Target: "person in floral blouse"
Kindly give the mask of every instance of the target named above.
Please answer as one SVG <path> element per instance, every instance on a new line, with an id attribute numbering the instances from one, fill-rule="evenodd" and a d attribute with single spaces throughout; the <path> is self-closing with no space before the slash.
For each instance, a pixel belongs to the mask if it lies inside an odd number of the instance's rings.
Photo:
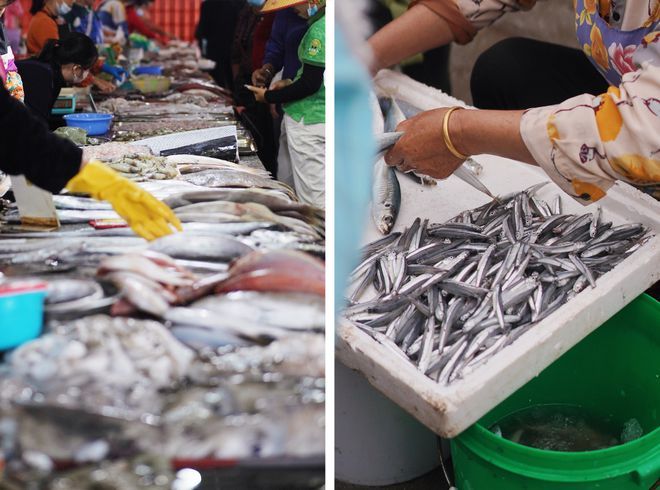
<path id="1" fill-rule="evenodd" d="M 467 155 L 489 153 L 538 165 L 567 193 L 586 204 L 602 198 L 615 181 L 622 180 L 660 199 L 660 0 L 574 0 L 575 20 L 579 50 L 522 38 L 507 39 L 481 55 L 473 71 L 471 85 L 476 110 L 455 110 L 448 114 L 448 108 L 425 112 L 401 124 L 399 128 L 406 133 L 386 156 L 387 163 L 405 170 L 411 169 L 439 178 L 449 176 Z M 392 65 L 413 54 L 452 42 L 466 44 L 481 29 L 490 25 L 507 12 L 531 9 L 536 0 L 417 0 L 405 14 L 376 33 L 369 41 L 373 52 L 372 73 Z"/>

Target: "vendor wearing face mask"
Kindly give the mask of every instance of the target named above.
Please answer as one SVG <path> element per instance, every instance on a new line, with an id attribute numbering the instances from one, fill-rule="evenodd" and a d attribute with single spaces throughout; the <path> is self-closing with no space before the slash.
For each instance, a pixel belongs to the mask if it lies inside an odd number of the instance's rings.
<path id="1" fill-rule="evenodd" d="M 95 199 L 109 202 L 117 213 L 123 218 L 136 234 L 148 240 L 153 240 L 181 229 L 181 223 L 170 209 L 147 192 L 98 161 L 88 161 L 84 158 L 82 150 L 69 141 L 50 133 L 29 111 L 25 106 L 10 96 L 4 87 L 0 86 L 0 145 L 3 149 L 3 156 L 0 160 L 0 170 L 11 175 L 23 175 L 38 187 L 56 194 L 65 187 L 71 192 L 89 195 Z M 0 77 L 5 77 L 5 70 L 0 63 Z"/>
<path id="2" fill-rule="evenodd" d="M 30 12 L 33 16 L 28 27 L 27 44 L 28 54 L 35 56 L 39 54 L 49 39 L 57 39 L 68 30 L 63 26 L 67 25 L 59 19 L 71 11 L 73 0 L 33 0 Z M 66 29 L 61 33 L 60 29 Z"/>
<path id="3" fill-rule="evenodd" d="M 97 62 L 98 54 L 96 47 L 89 37 L 83 34 L 75 32 L 68 34 L 59 40 L 52 39 L 48 41 L 38 57 L 17 62 L 19 73 L 22 77 L 25 91 L 25 103 L 33 112 L 43 120 L 47 122 L 60 91 L 66 84 L 79 84 L 88 77 L 90 69 Z"/>
<path id="4" fill-rule="evenodd" d="M 33 0 L 31 10 L 33 17 L 30 22 L 28 30 L 27 41 L 28 53 L 33 56 L 38 56 L 44 48 L 47 42 L 52 39 L 57 40 L 70 32 L 68 26 L 63 17 L 68 15 L 71 11 L 74 0 Z M 111 83 L 92 75 L 83 81 L 85 86 L 92 84 L 104 93 L 109 93 L 115 90 L 115 86 Z M 95 72 L 100 71 L 100 67 Z"/>

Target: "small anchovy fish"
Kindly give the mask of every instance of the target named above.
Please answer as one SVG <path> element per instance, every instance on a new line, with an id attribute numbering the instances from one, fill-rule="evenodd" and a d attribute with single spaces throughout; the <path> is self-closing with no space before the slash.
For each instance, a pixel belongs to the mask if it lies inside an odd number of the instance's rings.
<path id="1" fill-rule="evenodd" d="M 561 202 L 557 198 L 551 206 L 534 195 L 547 182 L 543 182 L 523 191 L 501 197 L 475 209 L 465 211 L 446 223 L 429 223 L 418 218 L 405 231 L 378 240 L 362 248 L 362 262 L 351 276 L 354 286 L 350 304 L 344 313 L 345 317 L 388 347 L 395 354 L 410 361 L 420 372 L 442 384 L 451 384 L 488 364 L 491 357 L 504 350 L 521 336 L 560 308 L 588 286 L 597 287 L 599 278 L 644 245 L 649 234 L 641 224 L 626 224 L 612 227 L 610 223 L 600 223 L 600 210 L 582 215 L 562 214 Z"/>
<path id="2" fill-rule="evenodd" d="M 384 127 L 386 132 L 375 136 L 378 156 L 396 144 L 403 135 L 403 132 L 396 132 L 399 123 L 406 118 L 398 103 L 393 97 L 381 101 L 382 105 L 386 106 L 384 117 L 385 121 Z M 476 175 L 481 172 L 483 167 L 477 162 L 469 157 L 465 162 L 454 171 L 454 175 L 480 192 L 485 194 L 493 199 L 497 199 Z M 420 183 L 427 185 L 435 184 L 425 176 L 414 174 L 420 179 Z"/>
<path id="3" fill-rule="evenodd" d="M 382 234 L 386 235 L 390 232 L 396 221 L 401 204 L 401 192 L 399 183 L 394 168 L 385 164 L 384 160 L 380 157 L 374 165 L 373 175 L 371 212 L 374 223 Z"/>
<path id="4" fill-rule="evenodd" d="M 471 170 L 463 164 L 454 171 L 454 175 L 480 192 L 488 196 L 493 199 L 498 200 L 491 192 Z"/>

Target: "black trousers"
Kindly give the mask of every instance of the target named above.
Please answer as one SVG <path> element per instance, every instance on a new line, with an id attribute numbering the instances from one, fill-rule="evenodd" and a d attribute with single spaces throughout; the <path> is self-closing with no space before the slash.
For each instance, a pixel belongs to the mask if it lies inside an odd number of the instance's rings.
<path id="1" fill-rule="evenodd" d="M 581 50 L 525 38 L 510 38 L 496 44 L 480 55 L 474 67 L 471 78 L 471 89 L 474 105 L 481 109 L 509 110 L 530 108 L 556 104 L 582 93 L 598 94 L 607 91 L 608 84 L 591 63 Z"/>

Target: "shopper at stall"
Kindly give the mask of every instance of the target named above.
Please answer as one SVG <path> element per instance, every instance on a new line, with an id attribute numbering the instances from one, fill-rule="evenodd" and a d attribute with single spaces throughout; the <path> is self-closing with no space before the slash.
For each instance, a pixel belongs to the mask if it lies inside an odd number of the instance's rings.
<path id="1" fill-rule="evenodd" d="M 63 17 L 71 13 L 72 0 L 71 5 L 68 3 L 60 3 L 59 0 L 33 0 L 31 11 L 34 15 L 29 24 L 27 40 L 28 53 L 33 56 L 38 56 L 48 41 L 52 39 L 56 40 L 70 32 L 69 25 Z M 111 83 L 96 77 L 95 74 L 100 72 L 104 65 L 100 64 L 88 78 L 80 83 L 86 86 L 92 84 L 105 93 L 109 93 L 115 90 L 115 86 Z"/>
<path id="2" fill-rule="evenodd" d="M 11 175 L 23 175 L 31 182 L 41 188 L 54 193 L 58 192 L 65 186 L 71 192 L 89 194 L 95 199 L 108 201 L 118 213 L 138 235 L 150 240 L 172 233 L 172 227 L 181 230 L 180 222 L 168 207 L 148 193 L 99 162 L 84 162 L 82 150 L 70 142 L 49 132 L 43 125 L 24 105 L 12 98 L 4 88 L 0 88 L 0 145 L 3 149 L 3 157 L 0 161 L 0 170 Z M 0 66 L 0 76 L 4 76 L 4 71 Z"/>
<path id="3" fill-rule="evenodd" d="M 298 48 L 302 39 L 308 28 L 307 20 L 298 15 L 293 8 L 285 8 L 275 12 L 275 16 L 270 36 L 266 44 L 263 60 L 258 64 L 254 65 L 258 67 L 252 74 L 252 84 L 259 87 L 269 87 L 275 76 L 279 74 L 281 79 L 294 79 L 300 67 L 300 61 L 298 57 Z M 281 139 L 283 124 L 283 113 L 279 104 L 271 104 L 270 111 L 273 121 L 273 138 L 276 143 Z M 286 167 L 286 163 L 280 166 L 276 164 L 277 170 L 276 175 L 279 180 L 293 186 L 293 177 L 291 167 Z"/>
<path id="4" fill-rule="evenodd" d="M 239 13 L 245 4 L 245 0 L 205 0 L 201 2 L 200 17 L 195 36 L 198 41 L 202 53 L 204 57 L 216 62 L 216 66 L 211 72 L 216 84 L 233 91 L 231 63 L 231 46 Z"/>
<path id="5" fill-rule="evenodd" d="M 129 32 L 134 33 L 138 33 L 148 38 L 156 41 L 164 45 L 168 43 L 174 37 L 159 26 L 150 19 L 147 9 L 155 0 L 135 0 L 133 3 L 126 5 L 126 13 Z"/>
<path id="6" fill-rule="evenodd" d="M 104 27 L 112 41 L 123 45 L 128 41 L 129 33 L 126 10 L 126 5 L 129 0 L 103 0 L 98 9 L 99 16 Z"/>
<path id="7" fill-rule="evenodd" d="M 25 12 L 21 1 L 14 1 L 9 3 L 5 10 L 3 18 L 4 22 L 7 43 L 12 49 L 13 53 L 20 54 L 23 39 L 21 22 L 25 14 Z"/>
<path id="8" fill-rule="evenodd" d="M 298 57 L 298 47 L 309 26 L 306 20 L 297 14 L 294 8 L 287 8 L 276 12 L 270 36 L 267 43 L 262 65 L 252 73 L 252 84 L 258 87 L 268 87 L 275 75 L 282 70 L 282 79 L 294 79 L 300 67 L 300 61 Z"/>
<path id="9" fill-rule="evenodd" d="M 242 123 L 250 130 L 255 142 L 259 159 L 267 170 L 273 175 L 277 175 L 277 146 L 273 129 L 273 120 L 268 107 L 264 104 L 256 103 L 254 96 L 244 85 L 250 83 L 254 66 L 261 66 L 266 44 L 275 14 L 261 14 L 259 6 L 246 4 L 239 16 L 232 46 L 231 60 L 234 85 L 237 89 L 234 93 L 238 114 Z"/>
<path id="10" fill-rule="evenodd" d="M 71 31 L 79 32 L 84 34 L 90 38 L 96 45 L 100 45 L 104 43 L 103 26 L 99 15 L 94 9 L 95 0 L 76 0 L 72 7 L 71 12 L 64 16 L 65 20 L 69 25 Z"/>
<path id="11" fill-rule="evenodd" d="M 68 84 L 79 84 L 88 77 L 90 70 L 95 64 L 98 58 L 97 49 L 92 40 L 83 34 L 75 32 L 67 35 L 60 40 L 50 39 L 37 58 L 17 62 L 18 70 L 23 80 L 25 95 L 25 103 L 34 113 L 46 123 L 48 122 L 52 109 L 62 88 Z"/>
<path id="12" fill-rule="evenodd" d="M 440 178 L 449 176 L 469 154 L 489 153 L 538 165 L 566 192 L 585 204 L 602 198 L 616 180 L 623 180 L 660 199 L 660 101 L 660 3 L 637 0 L 622 3 L 576 0 L 575 5 L 577 37 L 582 51 L 525 39 L 506 40 L 484 53 L 474 68 L 471 86 L 475 103 L 481 111 L 444 109 L 426 112 L 401 124 L 399 128 L 406 133 L 386 157 L 387 162 L 404 170 L 413 170 Z M 412 54 L 450 42 L 467 43 L 481 27 L 489 25 L 507 12 L 532 7 L 533 1 L 484 0 L 477 3 L 471 1 L 421 0 L 402 16 L 373 36 L 370 41 L 374 56 L 372 72 L 391 65 Z"/>
<path id="13" fill-rule="evenodd" d="M 14 98 L 22 102 L 24 99 L 24 93 L 22 80 L 18 72 L 15 62 L 13 51 L 7 40 L 4 25 L 4 17 L 6 14 L 6 7 L 11 6 L 15 0 L 10 0 L 3 2 L 0 0 L 0 54 L 1 64 L 0 69 L 3 75 L 1 80 L 2 84 L 10 94 Z"/>
<path id="14" fill-rule="evenodd" d="M 101 46 L 104 42 L 104 28 L 99 15 L 93 8 L 95 0 L 76 0 L 70 13 L 64 16 L 64 18 L 72 32 L 79 32 L 89 37 L 97 46 Z M 93 83 L 106 92 L 114 90 L 110 83 L 96 76 L 102 72 L 111 75 L 113 79 L 119 83 L 123 83 L 127 79 L 128 73 L 121 66 L 113 65 L 101 59 L 92 69 L 90 77 L 82 85 Z"/>
<path id="15" fill-rule="evenodd" d="M 258 101 L 270 103 L 282 103 L 285 114 L 278 156 L 278 166 L 291 166 L 296 193 L 301 201 L 323 208 L 325 204 L 325 95 L 324 81 L 325 61 L 325 0 L 311 0 L 302 2 L 279 0 L 269 0 L 264 6 L 263 11 L 269 11 L 269 6 L 286 4 L 293 5 L 299 16 L 309 19 L 310 26 L 299 46 L 299 58 L 302 65 L 294 81 L 281 79 L 271 90 L 259 87 L 250 87 Z"/>
<path id="16" fill-rule="evenodd" d="M 68 32 L 68 27 L 62 16 L 68 14 L 71 10 L 73 0 L 32 0 L 30 12 L 33 16 L 29 23 L 27 35 L 27 50 L 29 55 L 35 56 L 39 54 L 49 39 L 59 39 L 63 33 Z"/>

